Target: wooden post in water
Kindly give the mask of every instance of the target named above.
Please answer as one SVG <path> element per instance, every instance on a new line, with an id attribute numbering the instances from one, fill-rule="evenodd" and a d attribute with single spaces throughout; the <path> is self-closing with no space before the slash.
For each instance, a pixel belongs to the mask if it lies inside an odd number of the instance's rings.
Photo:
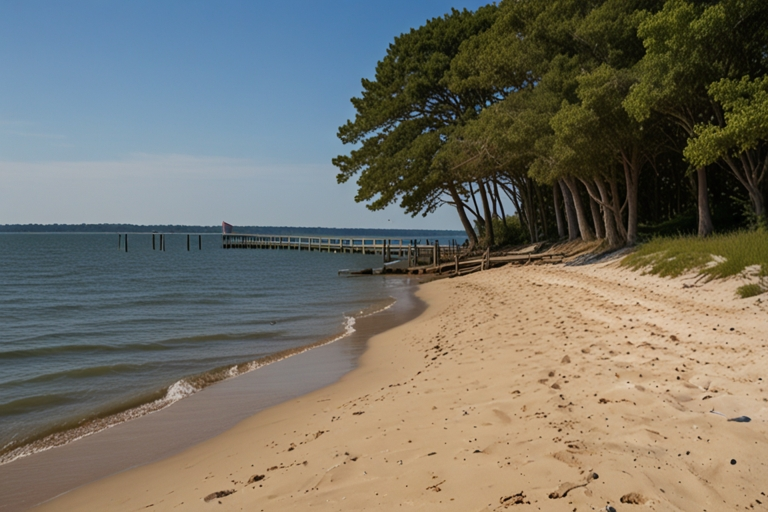
<path id="1" fill-rule="evenodd" d="M 153 251 L 156 250 L 156 237 L 154 233 L 152 235 L 152 247 Z"/>
<path id="2" fill-rule="evenodd" d="M 190 236 L 191 235 L 187 234 L 187 251 L 190 251 Z"/>
<path id="3" fill-rule="evenodd" d="M 199 250 L 202 250 L 202 239 L 201 235 L 198 235 L 199 241 L 198 239 L 199 245 Z"/>
<path id="4" fill-rule="evenodd" d="M 122 242 L 121 241 L 122 235 L 120 234 L 118 234 L 118 250 L 120 250 L 122 246 Z"/>
<path id="5" fill-rule="evenodd" d="M 128 235 L 126 232 L 125 237 L 125 252 L 128 252 Z"/>

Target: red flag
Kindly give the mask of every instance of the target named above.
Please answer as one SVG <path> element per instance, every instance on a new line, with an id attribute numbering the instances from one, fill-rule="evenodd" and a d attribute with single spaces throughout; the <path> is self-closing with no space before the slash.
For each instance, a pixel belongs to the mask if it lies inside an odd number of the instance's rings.
<path id="1" fill-rule="evenodd" d="M 224 234 L 228 234 L 233 233 L 233 225 L 229 224 L 225 222 L 222 222 L 222 233 Z"/>

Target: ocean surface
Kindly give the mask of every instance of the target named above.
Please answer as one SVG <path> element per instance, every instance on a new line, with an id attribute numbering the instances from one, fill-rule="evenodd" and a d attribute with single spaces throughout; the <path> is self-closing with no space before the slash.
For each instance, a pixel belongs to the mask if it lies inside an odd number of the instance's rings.
<path id="1" fill-rule="evenodd" d="M 215 382 L 235 376 L 314 345 L 330 342 L 353 331 L 355 318 L 390 306 L 394 287 L 407 286 L 404 279 L 376 276 L 339 277 L 338 270 L 381 266 L 381 256 L 281 250 L 221 250 L 219 235 L 202 235 L 202 250 L 197 249 L 197 236 L 193 236 L 191 251 L 186 250 L 186 234 L 167 235 L 166 251 L 152 250 L 152 234 L 130 234 L 129 251 L 119 250 L 117 234 L 0 234 L 0 463 L 73 440 L 108 427 L 163 408 Z"/>

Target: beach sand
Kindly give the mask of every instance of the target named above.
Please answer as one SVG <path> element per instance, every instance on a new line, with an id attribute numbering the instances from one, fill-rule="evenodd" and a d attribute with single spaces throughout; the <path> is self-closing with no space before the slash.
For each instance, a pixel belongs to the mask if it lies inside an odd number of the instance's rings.
<path id="1" fill-rule="evenodd" d="M 585 266 L 542 266 L 508 267 L 422 285 L 418 295 L 429 305 L 421 317 L 372 338 L 359 366 L 335 384 L 256 414 L 223 434 L 159 462 L 130 470 L 83 487 L 35 509 L 42 511 L 235 510 L 264 511 L 319 510 L 453 510 L 458 511 L 535 510 L 576 511 L 603 510 L 609 504 L 617 510 L 715 510 L 768 509 L 768 366 L 766 362 L 768 323 L 766 301 L 736 298 L 737 280 L 703 283 L 692 278 L 664 279 L 622 269 L 615 261 Z M 747 415 L 751 422 L 727 421 Z"/>

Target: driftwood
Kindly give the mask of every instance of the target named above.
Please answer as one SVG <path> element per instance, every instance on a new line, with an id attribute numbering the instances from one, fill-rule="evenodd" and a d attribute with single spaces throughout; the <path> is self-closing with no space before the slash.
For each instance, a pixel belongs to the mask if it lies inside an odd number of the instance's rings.
<path id="1" fill-rule="evenodd" d="M 452 277 L 464 275 L 478 271 L 486 270 L 510 264 L 538 264 L 561 263 L 565 254 L 555 253 L 535 254 L 531 253 L 519 254 L 512 254 L 492 256 L 488 249 L 481 256 L 461 260 L 458 255 L 455 255 L 454 261 L 444 262 L 434 266 L 426 266 L 410 267 L 403 270 L 407 273 L 412 274 L 436 273 L 440 274 L 445 273 Z"/>

